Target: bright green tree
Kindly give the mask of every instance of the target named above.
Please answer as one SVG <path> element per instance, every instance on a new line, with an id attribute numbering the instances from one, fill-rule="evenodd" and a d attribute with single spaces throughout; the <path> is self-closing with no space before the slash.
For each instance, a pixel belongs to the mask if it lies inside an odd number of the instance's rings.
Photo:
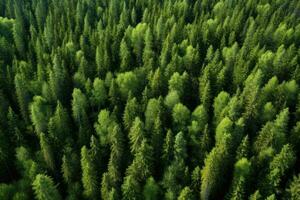
<path id="1" fill-rule="evenodd" d="M 32 184 L 35 195 L 38 200 L 58 200 L 62 199 L 56 187 L 54 182 L 51 177 L 42 174 L 38 174 L 35 178 L 34 182 Z"/>
<path id="2" fill-rule="evenodd" d="M 96 166 L 94 164 L 88 149 L 84 146 L 83 146 L 81 150 L 81 160 L 82 178 L 82 182 L 84 190 L 84 194 L 86 198 L 93 199 L 97 199 L 97 198 L 99 194 L 100 190 L 98 187 L 99 183 L 98 182 Z"/>

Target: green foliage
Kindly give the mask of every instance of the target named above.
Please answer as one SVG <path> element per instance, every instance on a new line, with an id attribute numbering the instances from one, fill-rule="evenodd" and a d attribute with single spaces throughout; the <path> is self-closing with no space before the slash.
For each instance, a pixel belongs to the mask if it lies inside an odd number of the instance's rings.
<path id="1" fill-rule="evenodd" d="M 188 0 L 144 1 L 128 0 L 124 1 L 60 0 L 1 0 L 0 6 L 0 199 L 106 199 L 206 199 L 298 199 L 298 176 L 291 178 L 299 172 L 298 168 L 300 152 L 300 97 L 299 93 L 300 71 L 300 24 L 298 0 L 278 0 L 274 1 L 258 0 L 239 1 L 235 0 Z"/>
<path id="2" fill-rule="evenodd" d="M 165 103 L 167 107 L 171 110 L 173 109 L 173 108 L 176 104 L 180 103 L 180 97 L 177 91 L 173 91 L 169 92 L 165 99 Z"/>
<path id="3" fill-rule="evenodd" d="M 157 184 L 153 178 L 154 177 L 149 177 L 151 178 L 148 178 L 144 187 L 143 191 L 143 195 L 145 200 L 154 200 L 158 198 L 159 192 L 159 185 Z"/>
<path id="4" fill-rule="evenodd" d="M 44 98 L 39 96 L 35 96 L 34 99 L 34 100 L 30 107 L 31 115 L 31 119 L 33 124 L 35 128 L 36 133 L 39 134 L 46 131 L 47 129 L 47 124 L 50 116 L 51 110 L 49 106 Z"/>
<path id="5" fill-rule="evenodd" d="M 44 133 L 41 133 L 40 136 L 40 143 L 41 149 L 43 156 L 48 168 L 52 170 L 56 169 L 55 168 L 55 165 L 54 156 L 52 151 L 51 144 L 50 144 L 48 139 L 46 137 Z"/>
<path id="6" fill-rule="evenodd" d="M 186 125 L 189 123 L 190 117 L 190 112 L 188 108 L 182 104 L 180 103 L 179 103 L 175 105 L 173 109 L 172 115 L 174 126 L 177 127 L 178 130 L 185 130 Z"/>
<path id="7" fill-rule="evenodd" d="M 230 197 L 230 199 L 244 199 L 247 195 L 247 181 L 251 172 L 251 164 L 246 158 L 242 158 L 236 162 L 234 167 L 234 171 L 233 180 L 230 191 L 231 191 L 229 195 Z"/>
<path id="8" fill-rule="evenodd" d="M 137 153 L 140 147 L 142 142 L 145 137 L 145 133 L 144 126 L 143 122 L 141 121 L 139 117 L 136 117 L 133 123 L 129 133 L 130 144 L 130 148 L 132 153 Z"/>
<path id="9" fill-rule="evenodd" d="M 50 118 L 48 125 L 48 130 L 50 137 L 54 140 L 56 144 L 61 145 L 59 144 L 64 144 L 63 140 L 64 141 L 71 136 L 70 133 L 70 128 L 69 123 L 70 125 L 70 120 L 67 112 L 60 102 L 58 102 L 54 115 Z"/>
<path id="10" fill-rule="evenodd" d="M 267 184 L 269 185 L 268 192 L 273 193 L 277 193 L 281 192 L 277 189 L 280 185 L 281 181 L 284 177 L 284 175 L 288 170 L 292 168 L 295 162 L 295 156 L 293 151 L 290 146 L 289 144 L 283 146 L 280 152 L 276 155 L 275 156 L 271 162 L 269 168 L 269 173 L 266 178 L 267 178 Z"/>
<path id="11" fill-rule="evenodd" d="M 92 199 L 96 199 L 99 193 L 98 183 L 98 179 L 96 167 L 93 162 L 90 154 L 88 149 L 84 146 L 83 146 L 81 150 L 81 160 L 82 178 L 82 182 L 84 190 L 83 194 L 84 194 L 86 198 Z"/>
<path id="12" fill-rule="evenodd" d="M 79 160 L 78 155 L 74 153 L 70 147 L 67 147 L 64 154 L 62 158 L 62 162 L 61 171 L 63 175 L 64 181 L 67 183 L 71 183 L 75 180 L 77 179 L 76 176 L 78 172 Z"/>
<path id="13" fill-rule="evenodd" d="M 15 85 L 17 98 L 19 106 L 23 118 L 27 123 L 29 120 L 28 107 L 30 100 L 30 94 L 26 86 L 26 82 L 24 77 L 19 74 L 16 74 L 15 79 Z"/>
<path id="14" fill-rule="evenodd" d="M 42 174 L 38 174 L 32 184 L 35 195 L 38 200 L 47 200 L 62 199 L 51 177 Z"/>
<path id="15" fill-rule="evenodd" d="M 286 134 L 285 130 L 287 130 L 288 123 L 289 117 L 289 111 L 288 109 L 284 109 L 277 115 L 276 119 L 272 122 L 267 122 L 263 127 L 259 133 L 257 139 L 254 144 L 255 144 L 255 150 L 260 151 L 263 149 L 267 148 L 268 146 L 272 146 L 275 150 L 280 151 L 281 147 L 282 147 L 286 140 Z"/>
<path id="16" fill-rule="evenodd" d="M 146 129 L 150 131 L 151 130 L 155 127 L 154 126 L 155 121 L 160 114 L 161 114 L 162 110 L 160 99 L 149 99 L 145 112 L 145 125 Z"/>
<path id="17" fill-rule="evenodd" d="M 84 121 L 87 117 L 86 111 L 88 106 L 86 96 L 82 93 L 80 89 L 77 89 L 75 88 L 72 95 L 73 96 L 72 105 L 73 116 L 76 122 L 80 124 L 83 123 L 83 119 Z"/>
<path id="18" fill-rule="evenodd" d="M 194 198 L 193 192 L 192 191 L 189 187 L 185 187 L 181 192 L 178 198 L 178 200 L 193 200 Z"/>
<path id="19" fill-rule="evenodd" d="M 103 80 L 96 78 L 93 83 L 92 95 L 91 100 L 91 104 L 97 107 L 101 107 L 101 106 L 105 105 L 105 103 L 107 99 L 107 93 L 105 85 Z"/>
<path id="20" fill-rule="evenodd" d="M 230 156 L 228 148 L 228 144 L 231 142 L 231 138 L 229 135 L 225 135 L 218 145 L 214 147 L 210 153 L 207 156 L 204 163 L 204 166 L 201 172 L 201 194 L 200 192 L 201 199 L 213 199 L 218 195 L 220 195 L 220 190 L 222 187 L 225 182 L 226 184 L 226 179 L 224 179 L 228 170 L 228 166 L 230 162 Z"/>
<path id="21" fill-rule="evenodd" d="M 299 190 L 300 181 L 299 174 L 298 176 L 294 176 L 291 182 L 288 187 L 286 193 L 287 191 L 287 198 L 292 199 L 290 200 L 294 200 L 299 199 L 300 195 L 300 188 Z"/>
<path id="22" fill-rule="evenodd" d="M 122 73 L 118 75 L 116 81 L 120 89 L 120 92 L 123 99 L 125 99 L 127 98 L 129 93 L 135 95 L 138 90 L 138 86 L 139 82 L 138 78 L 134 72 L 131 71 L 129 72 Z"/>
<path id="23" fill-rule="evenodd" d="M 100 111 L 98 117 L 98 121 L 95 125 L 95 127 L 96 131 L 99 136 L 101 145 L 107 145 L 109 140 L 108 138 L 111 131 L 113 127 L 113 122 L 114 122 L 111 115 L 109 111 L 105 109 Z"/>
<path id="24" fill-rule="evenodd" d="M 123 119 L 124 125 L 126 128 L 126 129 L 130 129 L 135 119 L 139 114 L 140 111 L 139 106 L 139 105 L 136 98 L 131 98 L 133 99 L 128 99 L 128 100 L 125 107 L 123 115 Z"/>

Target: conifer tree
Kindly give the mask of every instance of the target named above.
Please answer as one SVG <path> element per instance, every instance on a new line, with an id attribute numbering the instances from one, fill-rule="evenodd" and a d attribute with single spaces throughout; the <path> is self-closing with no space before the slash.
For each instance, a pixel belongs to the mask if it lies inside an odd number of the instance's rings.
<path id="1" fill-rule="evenodd" d="M 51 177 L 42 174 L 38 174 L 32 184 L 35 195 L 38 200 L 58 200 L 62 199 Z"/>
<path id="2" fill-rule="evenodd" d="M 62 164 L 61 169 L 65 183 L 72 183 L 76 180 L 77 180 L 76 174 L 78 173 L 79 159 L 76 153 L 75 154 L 71 148 L 72 147 L 67 147 L 64 154 L 62 158 Z"/>
<path id="3" fill-rule="evenodd" d="M 50 137 L 52 137 L 54 140 L 56 144 L 63 144 L 63 140 L 64 142 L 69 136 L 70 138 L 70 120 L 67 112 L 60 102 L 58 102 L 56 108 L 56 110 L 54 114 L 50 119 L 48 125 L 48 130 Z"/>
<path id="4" fill-rule="evenodd" d="M 107 92 L 104 83 L 104 81 L 98 78 L 96 78 L 93 83 L 92 95 L 91 100 L 91 104 L 94 106 L 98 107 L 98 108 L 104 105 L 107 99 Z"/>
<path id="5" fill-rule="evenodd" d="M 231 139 L 230 135 L 225 135 L 221 142 L 216 146 L 212 149 L 212 150 L 207 156 L 204 163 L 204 167 L 202 168 L 201 175 L 201 199 L 212 199 L 220 195 L 220 189 L 224 183 L 224 180 L 225 182 L 224 176 L 226 176 L 226 172 L 228 169 L 228 165 L 230 161 L 228 145 L 230 143 Z"/>
<path id="6" fill-rule="evenodd" d="M 126 71 L 132 68 L 132 59 L 131 50 L 125 38 L 123 38 L 120 45 L 120 61 L 121 59 L 120 67 L 122 71 Z"/>
<path id="7" fill-rule="evenodd" d="M 51 112 L 51 110 L 48 104 L 44 98 L 40 96 L 35 96 L 33 100 L 33 102 L 30 107 L 31 115 L 31 119 L 33 124 L 35 128 L 36 133 L 39 134 L 47 131 L 47 125 Z"/>
<path id="8" fill-rule="evenodd" d="M 251 164 L 246 158 L 242 158 L 236 162 L 235 165 L 234 170 L 233 181 L 230 190 L 231 191 L 228 196 L 229 196 L 230 199 L 244 199 L 247 195 L 247 181 L 251 172 Z"/>
<path id="9" fill-rule="evenodd" d="M 140 147 L 143 140 L 144 138 L 145 140 L 145 134 L 144 125 L 142 121 L 141 121 L 139 117 L 136 117 L 130 130 L 129 134 L 130 144 L 131 144 L 130 148 L 132 153 L 136 153 Z"/>
<path id="10" fill-rule="evenodd" d="M 145 200 L 154 200 L 158 198 L 159 196 L 159 187 L 158 185 L 153 178 L 154 177 L 149 177 L 147 180 L 143 190 L 143 196 Z"/>
<path id="11" fill-rule="evenodd" d="M 61 102 L 64 104 L 66 104 L 68 100 L 68 94 L 63 90 L 70 90 L 68 89 L 67 80 L 67 72 L 61 60 L 60 61 L 61 58 L 57 55 L 55 55 L 53 61 L 53 67 L 49 74 L 49 80 L 50 86 L 54 99 Z"/>
<path id="12" fill-rule="evenodd" d="M 26 124 L 27 123 L 29 122 L 29 114 L 28 107 L 30 100 L 30 95 L 29 91 L 26 86 L 27 85 L 24 77 L 20 74 L 16 74 L 15 78 L 15 82 L 16 92 L 18 102 L 21 112 L 23 118 Z"/>
<path id="13" fill-rule="evenodd" d="M 53 153 L 50 142 L 49 141 L 46 137 L 44 133 L 41 133 L 40 136 L 40 143 L 41 149 L 43 156 L 48 168 L 52 170 L 53 172 L 55 169 L 55 162 Z"/>
<path id="14" fill-rule="evenodd" d="M 83 146 L 81 150 L 81 160 L 82 178 L 82 182 L 84 190 L 84 196 L 87 198 L 93 199 L 97 199 L 97 197 L 99 194 L 100 189 L 98 187 L 98 179 L 96 167 L 94 164 L 88 149 L 84 146 Z"/>
<path id="15" fill-rule="evenodd" d="M 292 199 L 290 200 L 294 200 L 299 199 L 300 195 L 300 193 L 299 189 L 300 181 L 299 174 L 298 176 L 294 176 L 288 187 L 286 191 L 287 193 L 287 198 Z"/>
<path id="16" fill-rule="evenodd" d="M 126 128 L 126 129 L 130 129 L 135 119 L 135 118 L 139 116 L 140 110 L 139 105 L 136 98 L 135 97 L 131 99 L 128 99 L 127 101 L 123 115 L 123 119 L 124 125 Z"/>
<path id="17" fill-rule="evenodd" d="M 185 187 L 180 193 L 179 198 L 178 196 L 178 200 L 193 200 L 194 198 L 193 192 L 192 191 L 189 187 Z"/>

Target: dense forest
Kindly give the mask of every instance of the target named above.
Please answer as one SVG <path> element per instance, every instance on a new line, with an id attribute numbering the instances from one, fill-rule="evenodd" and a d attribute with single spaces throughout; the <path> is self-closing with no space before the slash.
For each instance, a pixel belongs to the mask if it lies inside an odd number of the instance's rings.
<path id="1" fill-rule="evenodd" d="M 158 199 L 177 200 L 212 200 L 216 199 L 235 200 L 253 200 L 300 199 L 300 0 L 0 0 L 0 200 L 78 200 L 82 199 L 91 200 L 153 200 Z"/>

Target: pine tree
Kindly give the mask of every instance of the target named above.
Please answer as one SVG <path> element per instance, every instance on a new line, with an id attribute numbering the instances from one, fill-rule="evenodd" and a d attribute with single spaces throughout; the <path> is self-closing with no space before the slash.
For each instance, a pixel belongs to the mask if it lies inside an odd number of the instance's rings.
<path id="1" fill-rule="evenodd" d="M 88 118 L 87 113 L 88 104 L 86 96 L 82 93 L 80 89 L 75 88 L 72 95 L 73 96 L 72 105 L 72 111 L 73 117 L 76 123 L 78 123 L 79 131 L 79 144 L 87 144 L 88 141 L 90 137 L 91 128 L 89 122 Z"/>
<path id="2" fill-rule="evenodd" d="M 35 195 L 38 200 L 58 200 L 62 199 L 51 177 L 42 174 L 38 174 L 32 184 Z"/>
<path id="3" fill-rule="evenodd" d="M 151 91 L 153 96 L 156 97 L 157 97 L 165 91 L 164 84 L 164 78 L 162 73 L 160 69 L 161 68 L 157 68 L 154 73 L 151 79 L 151 84 L 150 82 L 151 87 Z"/>
<path id="4" fill-rule="evenodd" d="M 180 103 L 180 97 L 177 91 L 173 91 L 169 92 L 167 96 L 165 98 L 165 104 L 167 107 L 167 109 L 168 107 L 171 111 L 175 105 L 179 103 Z"/>
<path id="5" fill-rule="evenodd" d="M 120 65 L 121 71 L 127 71 L 131 69 L 133 67 L 130 65 L 134 64 L 132 62 L 132 55 L 130 47 L 127 43 L 126 39 L 124 38 L 123 38 L 120 45 L 120 58 L 121 62 Z"/>
<path id="6" fill-rule="evenodd" d="M 186 130 L 186 126 L 187 126 L 190 120 L 190 112 L 188 108 L 184 105 L 180 103 L 179 103 L 174 106 L 172 114 L 173 122 L 174 126 L 178 131 L 181 130 L 183 131 Z"/>
<path id="7" fill-rule="evenodd" d="M 119 95 L 120 95 L 120 91 L 118 86 L 115 80 L 116 79 L 113 79 L 110 84 L 109 93 L 109 99 L 112 105 L 118 105 L 120 103 L 120 99 L 121 99 Z"/>
<path id="8" fill-rule="evenodd" d="M 153 178 L 154 177 L 149 177 L 147 180 L 143 190 L 143 196 L 145 200 L 154 200 L 158 198 L 159 196 L 159 191 L 160 193 L 159 188 L 160 190 L 159 186 Z"/>
<path id="9" fill-rule="evenodd" d="M 56 110 L 54 114 L 50 119 L 48 125 L 48 130 L 50 137 L 54 139 L 55 143 L 59 145 L 64 143 L 65 140 L 71 136 L 70 133 L 70 120 L 67 112 L 60 102 L 58 102 L 56 108 Z"/>
<path id="10" fill-rule="evenodd" d="M 53 67 L 49 74 L 49 82 L 52 93 L 55 100 L 62 102 L 65 105 L 68 101 L 68 92 L 65 91 L 69 91 L 68 86 L 67 80 L 68 80 L 67 76 L 67 72 L 64 66 L 63 67 L 63 62 L 59 59 L 62 59 L 57 55 L 55 55 L 53 61 Z"/>
<path id="11" fill-rule="evenodd" d="M 230 99 L 230 97 L 228 93 L 223 91 L 218 94 L 218 95 L 214 100 L 214 105 L 213 103 L 214 111 L 214 123 L 216 127 L 220 122 L 224 116 L 223 117 L 223 113 L 222 113 L 228 103 Z"/>
<path id="12" fill-rule="evenodd" d="M 47 165 L 47 167 L 53 171 L 55 170 L 55 162 L 53 153 L 51 145 L 48 139 L 43 132 L 42 134 L 41 132 L 40 137 L 40 145 L 41 149 L 45 162 Z"/>
<path id="13" fill-rule="evenodd" d="M 295 155 L 292 148 L 291 148 L 289 144 L 285 144 L 282 148 L 280 152 L 273 159 L 270 164 L 269 169 L 269 173 L 266 178 L 266 188 L 264 188 L 266 192 L 266 194 L 271 194 L 273 193 L 278 194 L 281 192 L 279 187 L 282 180 L 287 171 L 292 168 L 295 162 Z"/>
<path id="14" fill-rule="evenodd" d="M 247 181 L 251 172 L 251 164 L 246 158 L 242 158 L 235 163 L 233 179 L 230 189 L 231 192 L 228 194 L 229 198 L 233 200 L 242 199 L 246 198 L 247 194 Z"/>
<path id="15" fill-rule="evenodd" d="M 9 107 L 7 117 L 8 130 L 11 140 L 12 138 L 15 142 L 15 144 L 22 144 L 20 143 L 24 142 L 24 135 L 20 132 L 19 123 L 20 123 L 18 117 L 14 111 L 13 111 L 11 107 Z"/>
<path id="16" fill-rule="evenodd" d="M 126 100 L 128 98 L 128 94 L 131 92 L 132 95 L 135 95 L 139 88 L 139 81 L 137 76 L 134 72 L 130 71 L 131 72 L 126 72 L 118 75 L 116 81 L 120 89 L 121 97 Z"/>
<path id="17" fill-rule="evenodd" d="M 288 109 L 284 109 L 277 115 L 275 120 L 272 122 L 267 122 L 263 127 L 259 133 L 255 142 L 255 150 L 260 151 L 266 148 L 271 145 L 275 150 L 279 152 L 281 148 L 285 143 L 286 141 L 286 133 L 288 124 L 289 116 L 289 111 Z"/>
<path id="18" fill-rule="evenodd" d="M 174 140 L 173 135 L 171 130 L 168 130 L 166 135 L 164 141 L 163 147 L 162 160 L 164 164 L 164 167 L 168 166 L 170 163 L 173 157 L 173 153 L 174 153 L 173 149 L 174 145 L 172 144 L 174 144 Z"/>
<path id="19" fill-rule="evenodd" d="M 84 190 L 84 194 L 86 198 L 95 199 L 97 199 L 97 197 L 99 193 L 98 182 L 96 166 L 94 164 L 88 149 L 84 146 L 83 146 L 81 150 L 81 160 L 82 178 L 82 182 Z"/>
<path id="20" fill-rule="evenodd" d="M 136 98 L 134 97 L 135 98 L 128 99 L 124 110 L 123 117 L 123 122 L 125 127 L 129 130 L 132 126 L 133 122 L 134 122 L 135 118 L 139 116 L 140 110 L 139 105 Z"/>
<path id="21" fill-rule="evenodd" d="M 103 146 L 107 145 L 109 142 L 109 134 L 112 130 L 114 126 L 114 121 L 112 117 L 112 114 L 106 109 L 100 111 L 98 116 L 98 120 L 95 124 L 94 126 L 98 135 L 100 139 L 100 144 Z"/>
<path id="22" fill-rule="evenodd" d="M 78 172 L 78 166 L 80 166 L 78 155 L 70 148 L 72 147 L 67 147 L 64 154 L 62 158 L 62 164 L 61 169 L 63 176 L 65 182 L 69 184 L 74 182 L 77 178 L 76 176 Z"/>
<path id="23" fill-rule="evenodd" d="M 80 124 L 82 124 L 87 117 L 86 110 L 88 105 L 87 100 L 85 96 L 81 91 L 80 89 L 75 88 L 73 92 L 73 95 L 72 108 L 74 120 Z"/>
<path id="24" fill-rule="evenodd" d="M 145 139 L 143 139 L 139 148 L 137 152 L 135 152 L 133 161 L 129 167 L 127 168 L 126 173 L 127 175 L 131 175 L 135 178 L 140 182 L 141 182 L 145 181 L 147 177 L 148 177 L 152 174 L 153 170 L 153 150 L 152 146 L 149 145 L 147 140 Z"/>
<path id="25" fill-rule="evenodd" d="M 201 191 L 200 195 L 202 200 L 209 199 L 213 199 L 219 195 L 221 195 L 220 193 L 223 185 L 226 181 L 225 177 L 228 170 L 228 166 L 230 162 L 229 152 L 228 145 L 231 141 L 232 140 L 230 136 L 228 135 L 224 135 L 224 137 L 220 143 L 212 149 L 212 150 L 207 156 L 204 163 L 204 167 L 202 168 L 201 175 Z"/>
<path id="26" fill-rule="evenodd" d="M 151 29 L 152 28 L 148 27 L 145 34 L 144 40 L 145 46 L 143 52 L 142 59 L 143 57 L 143 62 L 144 66 L 148 67 L 150 65 L 151 68 L 149 69 L 152 69 L 151 63 L 154 63 L 155 56 L 155 52 L 153 50 L 153 43 L 154 41 Z"/>
<path id="27" fill-rule="evenodd" d="M 104 105 L 107 99 L 107 92 L 104 83 L 104 81 L 98 78 L 97 78 L 94 80 L 92 92 L 91 103 L 92 105 L 98 107 L 98 108 Z"/>
<path id="28" fill-rule="evenodd" d="M 125 155 L 125 146 L 124 142 L 125 139 L 123 134 L 119 125 L 115 125 L 112 132 L 111 139 L 111 151 L 108 166 L 108 174 L 111 181 L 111 183 L 115 188 L 119 187 L 120 184 L 122 180 L 121 179 L 122 174 L 124 167 L 123 165 L 125 161 L 126 156 Z"/>
<path id="29" fill-rule="evenodd" d="M 25 43 L 27 36 L 27 30 L 26 30 L 28 27 L 27 20 L 27 16 L 25 16 L 24 9 L 24 2 L 20 0 L 15 0 L 14 3 L 14 13 L 16 18 L 16 22 L 14 24 L 13 35 L 14 33 L 14 40 L 18 51 L 21 56 L 26 49 L 26 41 Z"/>
<path id="30" fill-rule="evenodd" d="M 147 138 L 145 136 L 145 134 L 144 125 L 142 121 L 141 121 L 139 117 L 136 117 L 133 123 L 129 133 L 130 147 L 132 153 L 137 153 L 138 151 L 141 146 L 143 139 Z"/>
<path id="31" fill-rule="evenodd" d="M 130 175 L 124 178 L 124 181 L 122 185 L 122 194 L 123 198 L 121 199 L 128 200 L 137 199 L 141 199 L 141 187 L 139 183 L 137 182 L 136 178 Z"/>
<path id="32" fill-rule="evenodd" d="M 185 187 L 180 193 L 179 198 L 178 196 L 178 200 L 193 200 L 194 198 L 193 192 L 189 187 Z"/>
<path id="33" fill-rule="evenodd" d="M 161 113 L 162 109 L 159 99 L 156 99 L 152 98 L 154 99 L 149 99 L 149 101 L 148 101 L 145 113 L 145 129 L 149 131 L 154 129 L 154 124 L 156 119 L 159 115 Z"/>
<path id="34" fill-rule="evenodd" d="M 40 96 L 35 96 L 33 100 L 33 102 L 30 107 L 31 115 L 31 119 L 33 124 L 35 128 L 36 133 L 39 134 L 47 131 L 47 126 L 49 118 L 51 114 L 51 110 L 50 107 L 44 98 Z"/>
<path id="35" fill-rule="evenodd" d="M 15 86 L 17 98 L 20 110 L 25 123 L 28 123 L 29 121 L 29 113 L 28 108 L 30 100 L 30 94 L 28 88 L 25 86 L 27 86 L 25 78 L 20 74 L 16 74 L 15 79 Z"/>
<path id="36" fill-rule="evenodd" d="M 187 158 L 187 154 L 186 141 L 182 132 L 180 132 L 175 136 L 174 149 L 174 155 L 176 160 L 180 160 L 181 159 L 185 160 Z"/>
<path id="37" fill-rule="evenodd" d="M 288 187 L 286 191 L 287 193 L 287 198 L 292 199 L 290 200 L 295 200 L 300 198 L 300 191 L 299 187 L 300 183 L 300 179 L 299 174 L 298 176 L 294 176 Z"/>

